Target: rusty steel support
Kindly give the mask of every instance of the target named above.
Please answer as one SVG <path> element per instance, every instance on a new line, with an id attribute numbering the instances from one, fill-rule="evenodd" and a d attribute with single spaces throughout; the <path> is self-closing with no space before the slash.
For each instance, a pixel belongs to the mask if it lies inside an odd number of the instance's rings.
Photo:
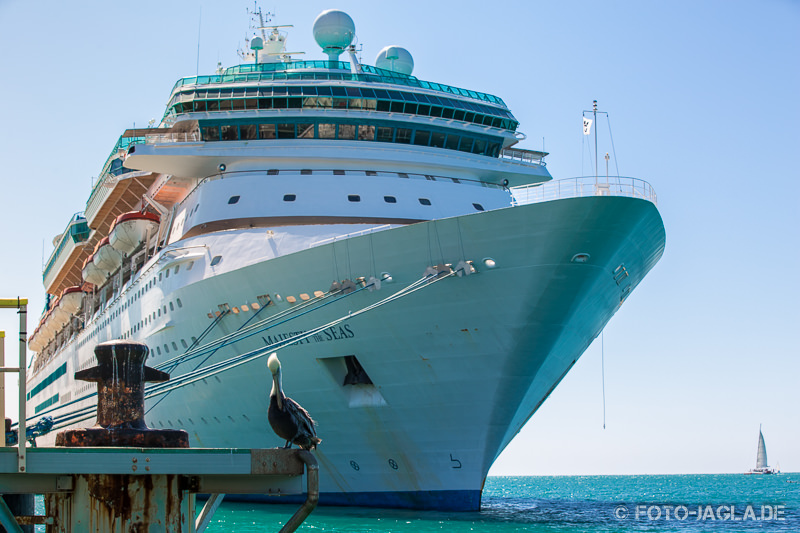
<path id="1" fill-rule="evenodd" d="M 307 498 L 301 507 L 287 522 L 281 529 L 279 533 L 291 533 L 295 531 L 316 507 L 319 500 L 319 466 L 317 460 L 309 451 L 302 450 L 297 452 L 297 457 L 306 465 L 307 483 Z"/>

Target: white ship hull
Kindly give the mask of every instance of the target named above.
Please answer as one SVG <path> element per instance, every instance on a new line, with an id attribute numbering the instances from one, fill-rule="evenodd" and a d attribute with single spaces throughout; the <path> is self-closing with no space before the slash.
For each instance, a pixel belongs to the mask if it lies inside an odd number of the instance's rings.
<path id="1" fill-rule="evenodd" d="M 261 228 L 214 233 L 173 243 L 127 284 L 115 301 L 41 369 L 37 383 L 67 362 L 67 371 L 29 398 L 29 413 L 58 416 L 95 404 L 95 397 L 69 403 L 94 391 L 95 385 L 72 381 L 73 372 L 94 364 L 93 347 L 102 341 L 123 337 L 148 343 L 152 351 L 148 364 L 155 367 L 185 352 L 196 336 L 202 345 L 295 306 L 337 280 L 391 274 L 392 280 L 374 291 L 363 290 L 299 314 L 245 339 L 168 369 L 174 380 L 199 366 L 213 364 L 299 334 L 378 302 L 421 278 L 427 266 L 473 260 L 477 273 L 443 279 L 280 350 L 285 391 L 310 411 L 318 423 L 321 503 L 468 510 L 479 509 L 481 489 L 490 466 L 599 333 L 630 292 L 659 259 L 665 244 L 664 228 L 656 207 L 650 201 L 621 197 L 599 196 L 556 200 L 409 225 L 324 244 L 281 256 L 274 248 L 284 242 L 302 240 L 302 232 L 274 234 Z M 150 427 L 185 428 L 196 447 L 266 447 L 284 445 L 265 421 L 271 378 L 264 359 L 257 359 L 148 400 L 146 420 Z M 346 356 L 357 356 L 373 385 L 343 385 Z M 253 317 L 252 303 L 268 293 L 274 303 Z M 216 321 L 215 314 L 226 307 L 237 309 Z M 79 425 L 94 425 L 94 416 L 74 420 Z M 589 254 L 586 263 L 572 261 L 577 254 Z M 57 405 L 41 407 L 57 394 Z M 497 266 L 489 269 L 483 259 L 492 258 Z"/>

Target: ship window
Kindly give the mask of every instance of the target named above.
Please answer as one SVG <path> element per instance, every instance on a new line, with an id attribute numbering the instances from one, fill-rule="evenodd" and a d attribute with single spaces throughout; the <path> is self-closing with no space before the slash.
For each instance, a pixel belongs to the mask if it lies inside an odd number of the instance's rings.
<path id="1" fill-rule="evenodd" d="M 456 120 L 462 121 L 464 120 L 465 112 L 462 110 L 456 110 L 453 114 L 453 118 Z"/>
<path id="2" fill-rule="evenodd" d="M 380 142 L 393 142 L 393 128 L 389 127 L 377 127 L 377 136 L 376 140 Z"/>
<path id="3" fill-rule="evenodd" d="M 258 129 L 257 125 L 253 124 L 240 125 L 240 134 L 242 139 L 248 139 L 246 140 L 254 139 L 258 139 Z"/>
<path id="4" fill-rule="evenodd" d="M 286 109 L 288 106 L 288 102 L 287 98 L 274 98 L 272 101 L 272 107 L 276 109 Z"/>
<path id="5" fill-rule="evenodd" d="M 419 198 L 418 200 L 421 205 L 429 206 L 431 205 L 431 201 L 429 199 L 425 198 Z"/>
<path id="6" fill-rule="evenodd" d="M 296 199 L 296 195 L 294 194 L 287 194 L 283 196 L 283 201 L 288 202 L 294 202 Z"/>
<path id="7" fill-rule="evenodd" d="M 169 354 L 169 348 L 167 344 L 164 344 L 164 349 L 165 353 Z"/>
<path id="8" fill-rule="evenodd" d="M 377 176 L 377 172 L 375 171 L 371 171 L 367 170 L 366 172 L 365 170 L 365 175 L 368 176 Z"/>
<path id="9" fill-rule="evenodd" d="M 177 298 L 176 301 L 178 308 L 182 308 L 182 303 L 180 298 Z"/>
<path id="10" fill-rule="evenodd" d="M 238 136 L 238 129 L 236 126 L 226 125 L 222 125 L 221 128 L 221 136 L 223 141 L 237 140 Z"/>
<path id="11" fill-rule="evenodd" d="M 341 176 L 345 175 L 345 171 L 340 169 L 336 169 L 338 170 L 333 170 L 333 175 L 337 175 Z"/>
<path id="12" fill-rule="evenodd" d="M 278 132 L 278 139 L 290 139 L 295 138 L 295 124 L 277 124 Z"/>
<path id="13" fill-rule="evenodd" d="M 378 100 L 377 103 L 376 107 L 377 111 L 381 111 L 386 112 L 390 111 L 391 102 L 387 100 Z"/>
<path id="14" fill-rule="evenodd" d="M 318 125 L 318 132 L 319 138 L 324 139 L 334 139 L 336 131 L 336 126 L 337 125 L 333 124 L 322 123 Z"/>
<path id="15" fill-rule="evenodd" d="M 435 117 L 441 117 L 443 111 L 441 107 L 435 106 L 431 106 L 430 112 L 430 116 Z"/>
<path id="16" fill-rule="evenodd" d="M 187 266 L 186 270 L 188 271 L 192 269 L 193 267 L 194 261 L 190 261 Z"/>
<path id="17" fill-rule="evenodd" d="M 361 200 L 360 196 L 358 195 L 348 195 L 348 201 L 353 202 L 360 202 Z"/>
<path id="18" fill-rule="evenodd" d="M 202 139 L 205 141 L 219 141 L 219 128 L 216 126 L 209 126 L 201 128 L 202 134 Z"/>
<path id="19" fill-rule="evenodd" d="M 161 281 L 162 280 L 163 272 L 159 273 L 158 281 Z"/>
<path id="20" fill-rule="evenodd" d="M 406 173 L 399 172 L 398 171 L 397 176 L 401 178 L 405 178 L 408 179 L 409 177 L 410 176 Z"/>
<path id="21" fill-rule="evenodd" d="M 465 152 L 470 152 L 472 147 L 473 141 L 473 139 L 468 137 L 462 137 L 459 146 L 459 150 Z"/>
<path id="22" fill-rule="evenodd" d="M 173 349 L 173 350 L 177 351 L 178 349 L 177 344 L 173 341 L 171 342 Z"/>
<path id="23" fill-rule="evenodd" d="M 444 147 L 445 137 L 445 133 L 435 132 L 431 132 L 430 146 L 440 148 Z"/>
<path id="24" fill-rule="evenodd" d="M 338 139 L 344 139 L 348 140 L 355 139 L 355 125 L 349 124 L 340 124 L 339 126 Z"/>
<path id="25" fill-rule="evenodd" d="M 375 140 L 375 126 L 367 125 L 360 125 L 358 128 L 358 140 L 366 140 L 371 141 Z"/>
<path id="26" fill-rule="evenodd" d="M 259 124 L 259 139 L 276 139 L 276 124 Z"/>
<path id="27" fill-rule="evenodd" d="M 210 264 L 211 266 L 215 266 L 221 262 L 222 258 L 221 254 L 217 256 L 213 257 L 211 262 Z"/>
<path id="28" fill-rule="evenodd" d="M 414 144 L 416 145 L 427 146 L 429 142 L 430 138 L 430 132 L 422 130 L 416 130 L 414 138 Z"/>
<path id="29" fill-rule="evenodd" d="M 481 204 L 477 203 L 472 203 L 473 207 L 478 211 L 484 211 L 484 207 Z"/>
<path id="30" fill-rule="evenodd" d="M 298 138 L 314 138 L 314 124 L 297 124 Z"/>
<path id="31" fill-rule="evenodd" d="M 160 347 L 156 347 L 157 354 L 160 356 L 161 355 L 161 351 Z"/>
<path id="32" fill-rule="evenodd" d="M 392 112 L 403 113 L 404 108 L 404 104 L 405 103 L 401 102 L 392 101 L 391 103 L 390 110 Z"/>
<path id="33" fill-rule="evenodd" d="M 174 311 L 174 307 L 173 302 L 169 302 L 169 307 L 170 311 Z"/>
<path id="34" fill-rule="evenodd" d="M 454 110 L 450 108 L 443 108 L 442 113 L 442 118 L 448 119 L 452 119 L 454 115 Z"/>
<path id="35" fill-rule="evenodd" d="M 449 134 L 446 139 L 445 148 L 452 150 L 457 150 L 460 138 L 458 135 Z"/>
<path id="36" fill-rule="evenodd" d="M 231 104 L 232 110 L 244 110 L 245 108 L 245 100 L 241 99 L 233 99 L 232 101 L 231 99 Z"/>
<path id="37" fill-rule="evenodd" d="M 235 196 L 231 196 L 228 200 L 228 204 L 230 205 L 238 203 L 240 196 L 238 195 L 233 195 Z"/>
<path id="38" fill-rule="evenodd" d="M 277 169 L 268 169 L 267 174 L 268 175 L 277 175 L 279 174 L 279 170 Z"/>
<path id="39" fill-rule="evenodd" d="M 473 145 L 472 152 L 476 154 L 482 154 L 485 152 L 486 148 L 486 141 L 481 139 L 476 139 Z"/>
<path id="40" fill-rule="evenodd" d="M 312 174 L 312 170 L 310 169 L 301 169 L 300 174 L 303 175 L 310 175 Z"/>
<path id="41" fill-rule="evenodd" d="M 157 316 L 160 317 L 161 315 L 161 309 L 159 308 L 157 312 Z"/>
<path id="42" fill-rule="evenodd" d="M 408 144 L 411 142 L 411 138 L 412 130 L 405 128 L 397 128 L 396 141 L 398 143 Z"/>
<path id="43" fill-rule="evenodd" d="M 179 272 L 180 266 L 181 265 L 178 265 L 175 267 L 174 274 L 177 274 Z"/>
<path id="44" fill-rule="evenodd" d="M 391 203 L 393 204 L 397 202 L 396 197 L 392 196 L 384 196 L 384 201 L 387 203 Z"/>
<path id="45" fill-rule="evenodd" d="M 181 343 L 183 348 L 186 349 L 188 348 L 188 345 L 184 339 L 180 339 Z"/>
<path id="46" fill-rule="evenodd" d="M 165 278 L 168 278 L 170 273 L 170 271 L 168 268 L 165 272 Z"/>

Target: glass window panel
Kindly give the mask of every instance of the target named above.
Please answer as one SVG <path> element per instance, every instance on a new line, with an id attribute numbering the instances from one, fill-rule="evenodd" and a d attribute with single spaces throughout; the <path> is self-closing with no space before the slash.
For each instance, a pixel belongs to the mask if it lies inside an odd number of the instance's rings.
<path id="1" fill-rule="evenodd" d="M 366 140 L 371 141 L 375 140 L 375 126 L 369 125 L 358 125 L 358 140 Z"/>
<path id="2" fill-rule="evenodd" d="M 244 110 L 245 106 L 245 101 L 242 99 L 233 99 L 235 100 L 231 100 L 232 108 L 232 110 Z"/>
<path id="3" fill-rule="evenodd" d="M 288 108 L 293 109 L 298 109 L 302 107 L 302 103 L 303 99 L 298 97 L 293 97 L 295 98 L 289 98 L 288 101 Z"/>
<path id="4" fill-rule="evenodd" d="M 333 98 L 333 108 L 336 109 L 346 109 L 347 107 L 347 99 L 345 98 Z"/>
<path id="5" fill-rule="evenodd" d="M 230 98 L 232 94 L 232 90 L 230 89 L 220 89 L 220 97 L 223 98 Z"/>
<path id="6" fill-rule="evenodd" d="M 355 139 L 356 128 L 355 125 L 349 124 L 339 124 L 339 128 L 338 137 L 340 139 Z"/>
<path id="7" fill-rule="evenodd" d="M 303 99 L 303 108 L 315 108 L 317 105 L 317 98 L 315 97 L 306 97 L 304 98 Z"/>
<path id="8" fill-rule="evenodd" d="M 391 104 L 391 112 L 403 113 L 404 109 L 404 104 L 401 100 L 401 102 L 392 101 Z"/>
<path id="9" fill-rule="evenodd" d="M 478 154 L 484 154 L 486 150 L 486 141 L 481 139 L 476 139 L 474 142 L 472 149 L 472 152 Z"/>
<path id="10" fill-rule="evenodd" d="M 272 139 L 276 138 L 276 124 L 259 124 L 259 139 Z"/>
<path id="11" fill-rule="evenodd" d="M 301 95 L 302 91 L 301 87 L 295 86 L 289 86 L 288 89 L 288 94 L 291 95 Z"/>
<path id="12" fill-rule="evenodd" d="M 472 147 L 473 139 L 469 137 L 462 137 L 459 146 L 459 150 L 465 152 L 470 152 Z"/>
<path id="13" fill-rule="evenodd" d="M 435 106 L 431 106 L 430 110 L 429 115 L 433 117 L 441 117 L 443 109 L 441 107 Z"/>
<path id="14" fill-rule="evenodd" d="M 430 139 L 430 132 L 423 130 L 416 130 L 414 138 L 414 145 L 428 146 Z"/>
<path id="15" fill-rule="evenodd" d="M 201 127 L 202 133 L 202 139 L 205 141 L 219 141 L 219 128 L 216 126 Z"/>
<path id="16" fill-rule="evenodd" d="M 220 93 L 221 92 L 217 89 L 209 89 L 207 92 L 207 98 L 218 98 Z"/>
<path id="17" fill-rule="evenodd" d="M 430 115 L 430 106 L 428 105 L 420 104 L 417 113 L 420 115 Z"/>
<path id="18" fill-rule="evenodd" d="M 233 89 L 233 96 L 236 97 L 243 97 L 245 94 L 245 89 L 243 88 L 237 88 Z"/>
<path id="19" fill-rule="evenodd" d="M 448 119 L 452 119 L 454 115 L 454 110 L 450 108 L 443 108 L 442 111 L 442 117 Z"/>
<path id="20" fill-rule="evenodd" d="M 332 106 L 333 99 L 329 97 L 318 97 L 317 100 L 317 106 L 321 108 L 331 108 Z"/>
<path id="21" fill-rule="evenodd" d="M 335 96 L 342 97 L 346 97 L 347 95 L 345 88 L 336 86 L 338 87 L 331 87 L 332 95 Z"/>
<path id="22" fill-rule="evenodd" d="M 223 141 L 229 141 L 238 139 L 238 127 L 233 125 L 224 125 L 220 127 L 221 132 L 221 136 Z"/>
<path id="23" fill-rule="evenodd" d="M 282 97 L 280 98 L 273 98 L 273 108 L 279 109 L 283 109 L 287 108 L 288 105 L 287 98 Z"/>
<path id="24" fill-rule="evenodd" d="M 384 201 L 387 203 L 395 203 L 397 202 L 396 197 L 392 196 L 384 196 Z"/>
<path id="25" fill-rule="evenodd" d="M 404 112 L 407 114 L 416 114 L 417 110 L 418 104 L 414 103 L 406 103 L 404 108 Z"/>
<path id="26" fill-rule="evenodd" d="M 334 124 L 328 124 L 322 123 L 318 125 L 318 130 L 319 138 L 324 139 L 335 139 L 336 125 Z"/>
<path id="27" fill-rule="evenodd" d="M 360 91 L 362 96 L 368 98 L 375 98 L 375 92 L 373 89 L 369 88 L 361 88 Z"/>
<path id="28" fill-rule="evenodd" d="M 467 122 L 473 122 L 475 117 L 475 114 L 471 112 L 467 112 L 466 114 L 465 112 L 465 116 L 464 120 Z"/>
<path id="29" fill-rule="evenodd" d="M 345 88 L 347 96 L 352 97 L 360 97 L 361 95 L 359 88 L 355 87 L 347 87 Z"/>
<path id="30" fill-rule="evenodd" d="M 464 120 L 465 112 L 462 110 L 455 110 L 453 116 L 455 120 L 463 121 Z"/>
<path id="31" fill-rule="evenodd" d="M 331 96 L 332 92 L 331 87 L 327 86 L 321 86 L 316 88 L 319 96 Z"/>
<path id="32" fill-rule="evenodd" d="M 375 98 L 376 97 L 380 99 L 388 99 L 389 95 L 387 91 L 383 89 L 377 89 L 377 88 L 372 90 L 375 94 Z"/>
<path id="33" fill-rule="evenodd" d="M 392 90 L 387 90 L 390 99 L 393 100 L 400 100 L 400 101 L 404 100 L 400 92 Z"/>
<path id="34" fill-rule="evenodd" d="M 246 124 L 240 126 L 240 133 L 241 139 L 245 140 L 256 139 L 258 138 L 258 130 L 257 125 L 253 124 Z"/>
<path id="35" fill-rule="evenodd" d="M 196 111 L 206 111 L 206 102 L 204 101 L 194 101 L 193 104 L 193 110 Z"/>
<path id="36" fill-rule="evenodd" d="M 302 94 L 305 96 L 316 96 L 317 94 L 317 89 L 314 87 L 303 87 L 302 90 Z"/>
<path id="37" fill-rule="evenodd" d="M 295 124 L 277 124 L 278 136 L 279 139 L 290 139 L 295 138 Z"/>
<path id="38" fill-rule="evenodd" d="M 297 124 L 297 134 L 298 138 L 314 138 L 314 124 Z"/>
<path id="39" fill-rule="evenodd" d="M 396 141 L 397 143 L 410 144 L 412 131 L 411 129 L 403 128 L 397 128 Z"/>
<path id="40" fill-rule="evenodd" d="M 460 137 L 457 135 L 452 134 L 448 134 L 446 140 L 445 144 L 445 148 L 453 150 L 457 150 L 458 148 Z"/>
<path id="41" fill-rule="evenodd" d="M 258 100 L 254 98 L 249 98 L 244 101 L 245 103 L 245 108 L 249 110 L 259 109 L 258 108 Z"/>
<path id="42" fill-rule="evenodd" d="M 280 95 L 282 96 L 287 94 L 287 90 L 285 86 L 276 86 L 274 87 L 273 88 L 273 95 L 276 96 Z"/>
<path id="43" fill-rule="evenodd" d="M 430 146 L 434 147 L 443 148 L 445 141 L 445 134 L 440 132 L 432 132 L 431 135 Z"/>
<path id="44" fill-rule="evenodd" d="M 377 141 L 382 142 L 393 142 L 393 128 L 389 127 L 377 127 Z"/>
<path id="45" fill-rule="evenodd" d="M 348 107 L 351 109 L 362 109 L 363 107 L 363 100 L 359 98 L 351 98 L 350 100 L 349 98 L 349 103 Z"/>
<path id="46" fill-rule="evenodd" d="M 367 110 L 376 110 L 377 105 L 377 101 L 373 99 L 364 99 L 362 100 L 363 104 L 363 108 Z"/>
<path id="47" fill-rule="evenodd" d="M 391 105 L 390 101 L 386 100 L 379 100 L 378 99 L 376 108 L 378 111 L 382 111 L 386 112 L 390 111 L 390 105 Z"/>

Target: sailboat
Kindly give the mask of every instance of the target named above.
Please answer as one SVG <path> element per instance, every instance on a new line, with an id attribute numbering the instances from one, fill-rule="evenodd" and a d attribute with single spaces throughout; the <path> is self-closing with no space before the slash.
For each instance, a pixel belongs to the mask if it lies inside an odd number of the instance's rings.
<path id="1" fill-rule="evenodd" d="M 779 468 L 772 468 L 768 466 L 766 447 L 763 435 L 761 431 L 761 425 L 759 428 L 759 436 L 756 467 L 744 473 L 747 474 L 774 474 L 779 473 Z"/>

